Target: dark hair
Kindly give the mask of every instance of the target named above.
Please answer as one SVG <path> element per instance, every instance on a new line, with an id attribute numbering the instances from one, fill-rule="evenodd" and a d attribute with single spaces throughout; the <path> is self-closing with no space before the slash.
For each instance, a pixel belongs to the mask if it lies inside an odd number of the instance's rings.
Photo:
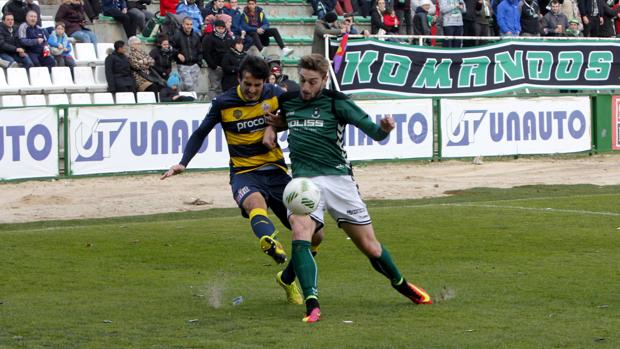
<path id="1" fill-rule="evenodd" d="M 238 75 L 239 79 L 242 79 L 245 73 L 249 73 L 253 77 L 265 81 L 269 76 L 270 72 L 269 67 L 267 63 L 263 58 L 255 56 L 247 56 L 241 63 L 239 69 Z"/>
<path id="2" fill-rule="evenodd" d="M 322 76 L 326 75 L 329 69 L 329 63 L 325 57 L 319 54 L 315 53 L 301 57 L 298 66 L 299 69 L 305 69 L 318 72 Z"/>
<path id="3" fill-rule="evenodd" d="M 252 2 L 257 3 L 257 0 L 247 0 L 247 3 Z"/>
<path id="4" fill-rule="evenodd" d="M 156 40 L 157 46 L 161 46 L 161 44 L 165 41 L 169 41 L 169 38 L 167 34 L 163 33 L 159 33 Z"/>
<path id="5" fill-rule="evenodd" d="M 12 16 L 14 19 L 14 14 L 10 12 L 6 12 L 8 13 L 3 14 L 2 19 L 3 22 L 7 16 Z"/>
<path id="6" fill-rule="evenodd" d="M 125 46 L 125 42 L 121 40 L 119 40 L 114 42 L 114 51 L 119 51 L 117 50 Z"/>

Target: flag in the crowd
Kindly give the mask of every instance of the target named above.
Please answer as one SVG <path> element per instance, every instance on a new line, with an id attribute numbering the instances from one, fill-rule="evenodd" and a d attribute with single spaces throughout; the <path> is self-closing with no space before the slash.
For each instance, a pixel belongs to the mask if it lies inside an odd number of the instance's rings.
<path id="1" fill-rule="evenodd" d="M 345 33 L 342 38 L 338 49 L 334 56 L 333 61 L 334 73 L 338 73 L 342 63 L 346 49 L 346 47 L 348 39 L 349 33 Z"/>

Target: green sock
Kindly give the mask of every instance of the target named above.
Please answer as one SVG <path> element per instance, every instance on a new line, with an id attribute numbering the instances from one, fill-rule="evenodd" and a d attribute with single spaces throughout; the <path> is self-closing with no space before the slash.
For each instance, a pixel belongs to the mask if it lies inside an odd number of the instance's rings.
<path id="1" fill-rule="evenodd" d="M 292 254 L 291 261 L 303 292 L 304 298 L 307 298 L 311 296 L 318 297 L 317 282 L 317 267 L 310 250 L 311 244 L 309 241 L 299 240 L 294 240 L 292 243 Z"/>
<path id="2" fill-rule="evenodd" d="M 369 258 L 370 262 L 374 269 L 385 276 L 390 280 L 393 285 L 396 285 L 402 283 L 403 279 L 402 275 L 394 263 L 388 250 L 381 244 L 382 250 L 380 257 L 376 258 Z"/>

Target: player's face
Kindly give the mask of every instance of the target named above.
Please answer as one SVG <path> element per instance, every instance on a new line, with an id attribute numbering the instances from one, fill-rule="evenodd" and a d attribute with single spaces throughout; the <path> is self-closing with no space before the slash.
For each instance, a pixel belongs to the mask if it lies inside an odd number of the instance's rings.
<path id="1" fill-rule="evenodd" d="M 251 101 L 255 101 L 259 99 L 262 94 L 264 82 L 264 80 L 256 78 L 248 72 L 244 72 L 243 76 L 239 81 L 241 93 L 245 99 Z"/>
<path id="2" fill-rule="evenodd" d="M 319 72 L 312 70 L 304 69 L 299 70 L 300 87 L 301 91 L 300 93 L 302 100 L 311 100 L 315 98 L 321 91 L 324 87 L 327 81 L 327 76 L 322 76 Z"/>

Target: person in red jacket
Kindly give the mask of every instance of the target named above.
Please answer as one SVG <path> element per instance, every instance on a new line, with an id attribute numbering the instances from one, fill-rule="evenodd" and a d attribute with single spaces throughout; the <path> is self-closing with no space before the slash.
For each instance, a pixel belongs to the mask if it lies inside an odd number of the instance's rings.
<path id="1" fill-rule="evenodd" d="M 160 0 L 160 16 L 165 16 L 166 14 L 167 13 L 176 14 L 176 9 L 179 2 L 178 0 Z"/>

